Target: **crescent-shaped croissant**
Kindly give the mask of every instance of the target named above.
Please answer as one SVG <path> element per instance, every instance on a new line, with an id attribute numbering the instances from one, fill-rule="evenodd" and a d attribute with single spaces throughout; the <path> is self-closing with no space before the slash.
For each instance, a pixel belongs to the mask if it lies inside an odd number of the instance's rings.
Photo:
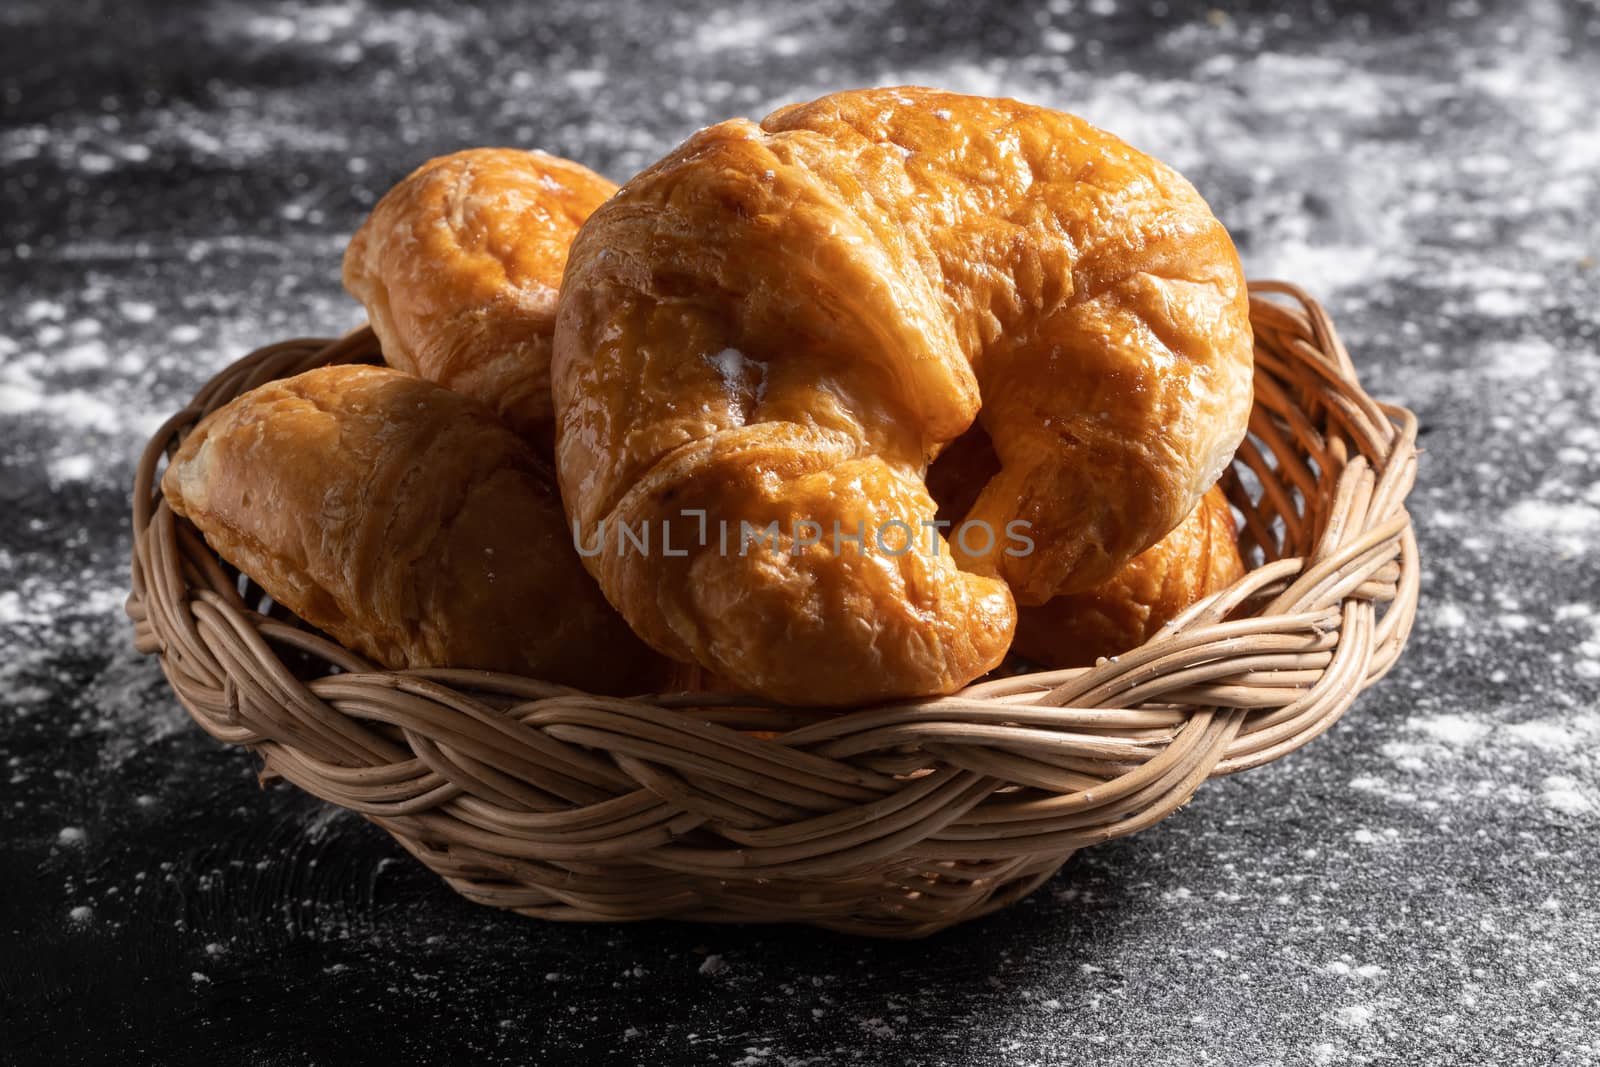
<path id="1" fill-rule="evenodd" d="M 657 648 L 770 698 L 800 703 L 837 704 L 952 691 L 998 664 L 1011 640 L 1016 602 L 1037 603 L 1101 583 L 1189 515 L 1242 438 L 1251 400 L 1251 343 L 1244 278 L 1227 232 L 1181 176 L 1082 120 L 1040 107 L 914 88 L 845 92 L 777 111 L 759 124 L 737 119 L 702 130 L 599 207 L 576 237 L 563 281 L 552 365 L 559 477 L 570 516 L 596 549 L 585 561 L 634 630 Z M 940 533 L 924 478 L 928 462 L 977 419 L 992 439 L 1001 465 L 948 539 Z"/>

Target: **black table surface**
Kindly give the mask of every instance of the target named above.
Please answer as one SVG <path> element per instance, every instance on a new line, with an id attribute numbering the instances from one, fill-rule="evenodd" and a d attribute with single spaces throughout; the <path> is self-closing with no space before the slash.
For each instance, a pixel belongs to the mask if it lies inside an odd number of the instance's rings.
<path id="1" fill-rule="evenodd" d="M 1600 426 L 1600 8 L 1560 2 L 1275 5 L 1077 0 L 1040 4 L 753 2 L 675 8 L 579 0 L 491 7 L 364 0 L 167 4 L 9 0 L 0 9 L 0 433 L 0 1060 L 22 1063 L 673 1062 L 754 1065 L 833 1063 L 1600 1063 Z M 1329 305 L 1372 392 L 1418 411 L 1426 450 L 1413 503 L 1425 563 L 1422 611 L 1406 658 L 1331 733 L 1279 763 L 1204 787 L 1189 807 L 1147 832 L 1082 853 L 1036 895 L 1006 912 L 918 943 L 879 943 L 792 927 L 548 925 L 461 901 L 373 826 L 286 787 L 258 788 L 250 755 L 215 744 L 186 719 L 123 617 L 132 459 L 152 429 L 216 369 L 267 339 L 348 329 L 360 316 L 336 279 L 343 242 L 383 189 L 424 158 L 475 143 L 545 147 L 622 180 L 702 124 L 846 86 L 900 81 L 1017 96 L 1079 112 L 1183 169 L 1233 230 L 1252 276 L 1293 278 Z"/>

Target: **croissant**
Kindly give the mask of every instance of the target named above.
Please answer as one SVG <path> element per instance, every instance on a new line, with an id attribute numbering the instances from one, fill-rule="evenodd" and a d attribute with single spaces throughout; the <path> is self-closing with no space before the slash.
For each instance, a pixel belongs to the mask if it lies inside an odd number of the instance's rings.
<path id="1" fill-rule="evenodd" d="M 249 575 L 275 600 L 348 647 L 391 669 L 448 666 L 508 671 L 606 692 L 636 692 L 653 684 L 660 664 L 610 608 L 575 554 L 551 470 L 532 449 L 481 405 L 444 388 L 388 368 L 334 365 L 259 386 L 210 415 L 185 439 L 162 478 L 163 493 L 175 512 L 190 519 L 220 555 Z"/>
<path id="2" fill-rule="evenodd" d="M 615 185 L 576 163 L 540 152 L 482 147 L 428 161 L 388 192 L 355 234 L 344 255 L 343 278 L 346 289 L 364 305 L 389 365 L 465 394 L 493 408 L 515 431 L 547 445 L 551 436 L 550 357 L 558 290 L 571 238 L 591 212 L 614 192 Z"/>
<path id="3" fill-rule="evenodd" d="M 1063 596 L 1020 610 L 1013 649 L 1046 667 L 1090 666 L 1101 657 L 1116 656 L 1144 644 L 1189 605 L 1232 584 L 1244 575 L 1245 569 L 1237 547 L 1235 522 L 1227 498 L 1219 487 L 1212 488 L 1186 520 L 1155 545 L 1143 552 L 1108 580 L 1091 590 Z"/>
<path id="4" fill-rule="evenodd" d="M 673 658 L 692 659 L 733 684 L 787 703 L 840 704 L 953 691 L 998 664 L 1010 645 L 1018 601 L 1032 605 L 1098 585 L 1178 525 L 1215 481 L 1243 436 L 1251 398 L 1251 342 L 1245 285 L 1232 241 L 1192 187 L 1173 171 L 1080 119 L 1036 106 L 916 88 L 852 91 L 701 130 L 602 204 L 577 233 L 562 281 L 552 363 L 559 481 L 592 574 L 640 636 Z M 925 479 L 928 462 L 978 419 L 992 439 L 1000 465 L 957 526 L 942 531 Z"/>

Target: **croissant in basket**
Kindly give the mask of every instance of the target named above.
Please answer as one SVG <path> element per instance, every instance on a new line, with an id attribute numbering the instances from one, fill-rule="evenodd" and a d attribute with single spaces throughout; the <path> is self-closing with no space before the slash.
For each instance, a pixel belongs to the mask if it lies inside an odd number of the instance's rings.
<path id="1" fill-rule="evenodd" d="M 608 606 L 574 554 L 552 473 L 527 445 L 478 404 L 449 390 L 387 368 L 334 365 L 262 385 L 210 415 L 183 441 L 161 482 L 172 509 L 196 523 L 214 549 L 254 579 L 275 600 L 348 647 L 390 668 L 449 666 L 509 671 L 608 692 L 635 692 L 650 686 L 659 665 Z"/>
<path id="2" fill-rule="evenodd" d="M 1012 649 L 1036 664 L 1052 668 L 1090 666 L 1103 657 L 1113 657 L 1144 644 L 1192 604 L 1233 584 L 1245 575 L 1231 506 L 1220 486 L 1213 486 L 1183 522 L 1105 581 L 1089 589 L 1055 597 L 1042 604 L 1020 607 Z M 982 427 L 970 430 L 950 446 L 929 469 L 928 485 L 938 503 L 941 520 L 964 514 L 1000 464 Z"/>
<path id="3" fill-rule="evenodd" d="M 1184 522 L 1108 580 L 1089 590 L 1054 598 L 1041 605 L 1020 608 L 1013 649 L 1034 662 L 1053 668 L 1091 666 L 1099 658 L 1116 656 L 1143 645 L 1194 602 L 1230 586 L 1246 573 L 1237 546 L 1234 520 L 1224 492 L 1214 487 Z"/>
<path id="4" fill-rule="evenodd" d="M 549 366 L 558 290 L 571 240 L 588 215 L 615 191 L 615 185 L 577 163 L 541 152 L 481 147 L 430 160 L 388 191 L 350 241 L 342 265 L 345 286 L 365 307 L 388 364 L 472 397 L 495 410 L 513 429 L 549 447 L 551 413 Z"/>
<path id="5" fill-rule="evenodd" d="M 700 131 L 601 205 L 576 235 L 562 284 L 552 365 L 559 477 L 570 516 L 593 550 L 584 559 L 611 601 L 650 645 L 769 698 L 799 704 L 844 704 L 953 691 L 997 665 L 1011 644 L 1017 605 L 1094 588 L 1181 523 L 1220 475 L 1243 436 L 1251 403 L 1251 341 L 1246 288 L 1232 241 L 1193 188 L 1173 171 L 1076 117 L 1016 102 L 899 87 L 842 93 L 776 111 L 759 124 L 735 119 Z M 924 479 L 928 462 L 977 420 L 992 440 L 1000 465 L 946 537 Z"/>

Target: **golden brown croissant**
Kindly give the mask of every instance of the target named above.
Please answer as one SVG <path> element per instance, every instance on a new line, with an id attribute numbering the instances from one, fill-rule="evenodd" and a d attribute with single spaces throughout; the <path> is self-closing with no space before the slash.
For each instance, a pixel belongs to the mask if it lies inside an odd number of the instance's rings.
<path id="1" fill-rule="evenodd" d="M 558 289 L 571 239 L 585 219 L 617 187 L 578 164 L 539 152 L 484 147 L 430 160 L 389 191 L 354 236 L 343 260 L 344 285 L 366 308 L 389 365 L 463 393 L 493 408 L 515 431 L 548 444 L 551 430 L 549 363 Z"/>
<path id="2" fill-rule="evenodd" d="M 193 521 L 218 553 L 256 580 L 275 600 L 345 645 L 389 668 L 452 666 L 503 670 L 609 692 L 637 691 L 652 684 L 659 663 L 611 609 L 577 559 L 550 469 L 483 406 L 444 388 L 388 368 L 335 365 L 262 385 L 210 415 L 187 437 L 162 478 L 163 492 L 175 511 Z"/>
<path id="3" fill-rule="evenodd" d="M 1140 554 L 1109 580 L 1090 590 L 1055 598 L 1042 605 L 1021 608 L 1013 648 L 1041 665 L 1052 667 L 1091 666 L 1098 658 L 1119 655 L 1144 643 L 1189 605 L 1236 582 L 1246 572 L 1237 547 L 1235 520 L 1221 487 L 1213 487 L 1187 519 L 1158 543 Z"/>
<path id="4" fill-rule="evenodd" d="M 585 560 L 612 601 L 646 641 L 675 658 L 692 658 L 741 687 L 792 703 L 836 704 L 951 691 L 995 666 L 1009 647 L 1016 607 L 1099 584 L 1181 522 L 1220 473 L 1244 432 L 1252 385 L 1246 289 L 1231 240 L 1192 187 L 1173 171 L 1075 117 L 1015 102 L 901 87 L 842 93 L 777 111 L 760 124 L 736 119 L 702 130 L 599 207 L 577 235 L 563 280 L 553 362 L 558 470 L 568 511 L 597 553 Z M 992 438 L 1001 464 L 949 540 L 930 529 L 936 507 L 923 481 L 927 462 L 978 418 Z"/>

